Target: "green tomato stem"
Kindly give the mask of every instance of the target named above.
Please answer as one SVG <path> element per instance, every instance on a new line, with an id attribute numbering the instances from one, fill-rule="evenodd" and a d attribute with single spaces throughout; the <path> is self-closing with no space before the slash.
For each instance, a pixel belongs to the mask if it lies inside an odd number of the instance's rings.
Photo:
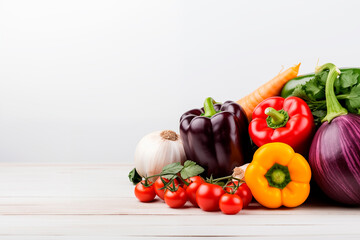
<path id="1" fill-rule="evenodd" d="M 173 175 L 173 176 L 177 175 L 177 173 L 173 174 L 175 173 L 161 173 L 159 174 L 153 175 L 146 177 L 144 177 L 146 181 L 150 178 L 160 176 Z"/>
<path id="2" fill-rule="evenodd" d="M 233 178 L 232 175 L 227 176 L 214 179 L 212 179 L 214 183 L 215 182 L 225 180 L 227 180 Z"/>
<path id="3" fill-rule="evenodd" d="M 182 178 L 181 176 L 176 176 L 187 186 L 191 185 L 189 184 L 191 183 L 189 183 Z"/>

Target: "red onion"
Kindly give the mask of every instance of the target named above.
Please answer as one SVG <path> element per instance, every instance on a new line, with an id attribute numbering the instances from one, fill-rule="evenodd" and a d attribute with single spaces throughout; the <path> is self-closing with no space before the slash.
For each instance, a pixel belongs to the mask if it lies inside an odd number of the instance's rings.
<path id="1" fill-rule="evenodd" d="M 337 201 L 345 204 L 356 205 L 360 205 L 360 116 L 355 114 L 348 114 L 346 109 L 342 107 L 336 98 L 334 92 L 334 83 L 340 72 L 336 66 L 332 64 L 324 64 L 318 71 L 329 70 L 329 74 L 326 84 L 326 92 L 327 114 L 323 121 L 325 121 L 317 131 L 311 145 L 309 156 L 309 161 L 315 180 L 322 190 L 331 198 Z"/>

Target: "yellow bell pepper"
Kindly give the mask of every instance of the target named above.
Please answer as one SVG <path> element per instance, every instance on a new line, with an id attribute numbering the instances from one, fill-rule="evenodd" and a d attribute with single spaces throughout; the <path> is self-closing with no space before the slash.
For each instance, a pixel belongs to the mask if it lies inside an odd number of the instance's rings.
<path id="1" fill-rule="evenodd" d="M 301 205 L 307 198 L 310 192 L 310 188 L 311 170 L 309 164 L 303 156 L 297 153 L 288 145 L 284 143 L 276 142 L 266 144 L 259 148 L 255 153 L 252 161 L 247 168 L 245 174 L 245 180 L 251 191 L 255 199 L 262 205 L 269 208 L 277 208 L 283 205 L 287 207 L 295 207 Z"/>

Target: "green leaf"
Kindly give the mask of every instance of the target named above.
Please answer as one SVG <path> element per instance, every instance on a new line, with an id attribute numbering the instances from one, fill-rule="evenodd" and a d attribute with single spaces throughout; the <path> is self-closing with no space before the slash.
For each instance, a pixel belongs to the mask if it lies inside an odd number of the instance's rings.
<path id="1" fill-rule="evenodd" d="M 196 165 L 196 162 L 190 160 L 186 160 L 184 164 L 184 166 L 185 168 L 193 165 Z"/>
<path id="2" fill-rule="evenodd" d="M 196 176 L 204 172 L 204 168 L 203 168 L 195 163 L 196 162 L 190 161 L 189 160 L 184 163 L 184 167 L 181 171 L 180 173 L 182 178 L 185 179 L 195 176 Z"/>
<path id="3" fill-rule="evenodd" d="M 316 100 L 325 98 L 325 86 L 321 84 L 321 82 L 317 79 L 319 78 L 316 78 L 312 79 L 306 83 L 305 83 L 303 87 L 305 91 L 307 94 L 308 95 L 312 96 L 313 99 L 317 99 Z"/>
<path id="4" fill-rule="evenodd" d="M 319 126 L 320 124 L 321 126 L 321 123 L 322 119 L 326 116 L 327 112 L 325 107 L 325 110 L 320 110 L 312 111 L 312 112 L 314 119 L 315 124 Z"/>
<path id="5" fill-rule="evenodd" d="M 313 111 L 312 113 L 314 117 L 323 118 L 326 116 L 327 112 L 326 110 L 315 110 L 317 111 Z"/>
<path id="6" fill-rule="evenodd" d="M 358 84 L 358 85 L 352 88 L 351 89 L 349 94 L 345 102 L 346 102 L 347 108 L 352 110 L 353 109 L 355 109 L 360 108 L 360 84 Z M 357 112 L 357 110 L 354 110 L 351 112 Z"/>
<path id="7" fill-rule="evenodd" d="M 339 92 L 342 92 L 343 88 L 342 88 L 340 83 L 339 78 L 335 80 L 334 85 L 334 91 L 336 95 L 341 93 Z"/>
<path id="8" fill-rule="evenodd" d="M 325 86 L 326 84 L 327 79 L 328 75 L 328 71 L 324 71 L 318 74 L 316 74 L 316 76 L 318 79 L 321 85 Z"/>
<path id="9" fill-rule="evenodd" d="M 292 95 L 303 99 L 307 104 L 312 112 L 314 119 L 316 125 L 321 125 L 321 121 L 326 115 L 326 106 L 325 95 L 322 100 L 318 99 L 317 101 L 313 94 L 314 93 L 306 92 L 305 89 L 306 89 L 308 85 L 304 84 L 305 85 L 297 86 L 295 89 Z M 322 84 L 319 79 L 317 83 Z M 312 84 L 313 83 L 310 83 L 310 89 Z M 320 95 L 316 96 L 319 97 L 319 96 Z"/>
<path id="10" fill-rule="evenodd" d="M 346 88 L 351 87 L 356 84 L 358 83 L 358 79 L 359 75 L 358 73 L 354 73 L 353 71 L 346 71 L 340 75 L 340 80 L 339 78 L 340 85 L 342 88 Z"/>
<path id="11" fill-rule="evenodd" d="M 180 162 L 175 162 L 177 163 L 172 163 L 167 165 L 163 167 L 161 174 L 176 174 L 180 172 L 183 168 L 183 167 Z"/>
<path id="12" fill-rule="evenodd" d="M 135 168 L 131 170 L 128 175 L 130 182 L 132 182 L 134 185 L 140 182 L 141 182 L 142 178 L 137 172 Z"/>
<path id="13" fill-rule="evenodd" d="M 303 100 L 307 101 L 313 99 L 309 96 L 308 96 L 303 87 L 305 86 L 303 85 L 297 85 L 294 90 L 292 94 L 292 96 L 298 97 L 303 99 Z"/>

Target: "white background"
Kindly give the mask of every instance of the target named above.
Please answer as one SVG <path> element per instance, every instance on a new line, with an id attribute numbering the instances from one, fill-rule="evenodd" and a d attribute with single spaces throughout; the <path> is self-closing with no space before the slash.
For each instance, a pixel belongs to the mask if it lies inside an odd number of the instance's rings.
<path id="1" fill-rule="evenodd" d="M 321 63 L 332 62 L 340 66 L 359 66 L 360 52 L 360 1 L 208 1 L 43 1 L 32 1 L 0 0 L 0 161 L 22 162 L 132 162 L 135 146 L 142 136 L 155 130 L 168 129 L 178 130 L 178 122 L 181 114 L 191 108 L 200 107 L 206 97 L 211 96 L 218 101 L 237 100 L 277 74 L 282 69 L 302 61 L 301 73 L 312 72 L 319 58 Z"/>

